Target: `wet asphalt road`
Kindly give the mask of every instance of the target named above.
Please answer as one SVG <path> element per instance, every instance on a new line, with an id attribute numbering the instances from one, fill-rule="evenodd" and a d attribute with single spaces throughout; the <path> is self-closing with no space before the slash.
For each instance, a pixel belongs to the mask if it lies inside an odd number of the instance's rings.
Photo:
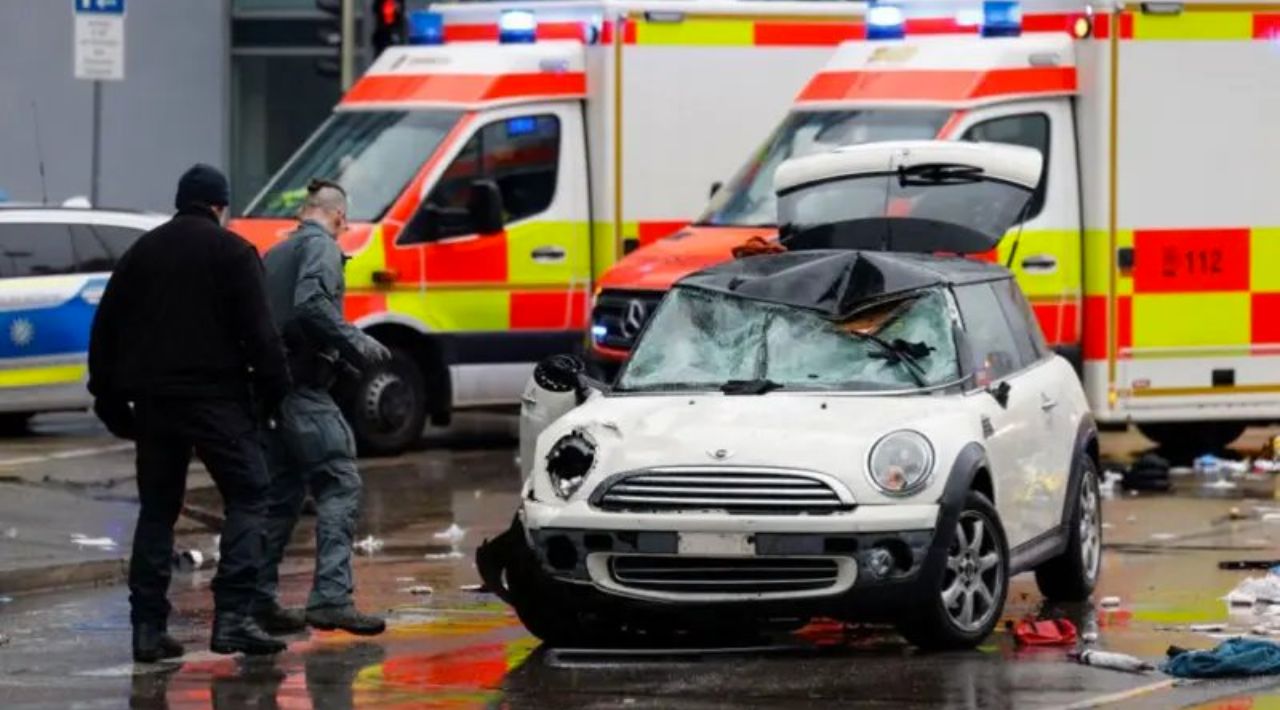
<path id="1" fill-rule="evenodd" d="M 138 667 L 130 661 L 127 592 L 122 586 L 32 595 L 0 604 L 0 632 L 11 640 L 0 648 L 0 708 L 459 708 L 514 707 L 580 708 L 861 707 L 927 708 L 1182 707 L 1239 708 L 1280 707 L 1280 679 L 1177 686 L 1158 673 L 1133 675 L 1075 665 L 1058 649 L 1019 650 L 1007 633 L 998 633 L 976 652 L 918 655 L 888 630 L 815 624 L 797 634 L 763 639 L 752 649 L 674 649 L 640 652 L 542 650 L 498 600 L 466 588 L 478 581 L 469 559 L 476 544 L 505 527 L 517 499 L 511 418 L 482 415 L 431 441 L 430 448 L 394 459 L 367 462 L 360 537 L 372 535 L 384 543 L 379 551 L 357 557 L 358 602 L 363 608 L 387 612 L 391 627 L 381 638 L 362 640 L 338 632 L 293 637 L 288 652 L 268 661 L 215 656 L 206 650 L 211 601 L 208 570 L 175 576 L 173 632 L 189 649 L 182 662 Z M 1046 608 L 1028 576 L 1015 580 L 1005 616 L 1069 617 L 1083 629 L 1098 629 L 1099 646 L 1157 660 L 1170 644 L 1202 648 L 1268 620 L 1228 614 L 1221 597 L 1248 573 L 1218 571 L 1219 559 L 1279 557 L 1280 524 L 1261 519 L 1270 507 L 1280 511 L 1276 485 L 1269 478 L 1215 491 L 1187 478 L 1174 496 L 1116 496 L 1105 503 L 1107 549 L 1101 590 L 1094 597 L 1120 596 L 1120 609 L 1103 612 L 1092 605 Z M 51 424 L 57 435 L 24 444 L 34 455 L 47 448 L 106 444 L 96 432 L 71 421 Z M 307 595 L 309 538 L 300 530 L 284 581 L 286 602 L 300 603 Z M 1106 435 L 1107 454 L 1130 456 L 1145 444 L 1135 435 Z M 195 548 L 211 544 L 210 534 L 188 524 L 182 542 Z M 191 502 L 216 510 L 216 494 L 200 489 Z M 1226 623 L 1224 634 L 1191 632 L 1189 625 Z M 456 544 L 436 535 L 454 524 L 467 532 Z M 46 466 L 89 466 L 88 460 L 54 459 Z M 1265 434 L 1254 431 L 1245 445 L 1260 443 Z M 1232 507 L 1246 519 L 1230 520 Z"/>

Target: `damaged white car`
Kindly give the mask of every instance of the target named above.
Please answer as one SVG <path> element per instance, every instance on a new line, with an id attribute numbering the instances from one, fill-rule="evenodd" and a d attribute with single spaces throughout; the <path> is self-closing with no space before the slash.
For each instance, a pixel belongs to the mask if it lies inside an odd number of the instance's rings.
<path id="1" fill-rule="evenodd" d="M 587 382 L 574 358 L 562 357 L 541 365 L 525 397 L 525 435 L 542 431 L 522 455 L 527 469 L 519 512 L 510 531 L 482 547 L 476 561 L 489 586 L 508 601 L 532 633 L 552 644 L 600 643 L 624 635 L 795 627 L 814 617 L 895 623 L 906 638 L 924 648 L 970 648 L 986 638 L 1000 617 L 1011 575 L 1032 570 L 1046 597 L 1085 600 L 1097 582 L 1102 557 L 1096 431 L 1072 366 L 1048 349 L 1027 303 L 1006 268 L 973 259 L 933 254 L 989 251 L 1019 218 L 1040 180 L 1041 158 L 1035 151 L 1010 146 L 925 142 L 876 144 L 790 161 L 778 170 L 779 215 L 786 253 L 741 258 L 685 278 L 662 301 L 613 387 Z"/>

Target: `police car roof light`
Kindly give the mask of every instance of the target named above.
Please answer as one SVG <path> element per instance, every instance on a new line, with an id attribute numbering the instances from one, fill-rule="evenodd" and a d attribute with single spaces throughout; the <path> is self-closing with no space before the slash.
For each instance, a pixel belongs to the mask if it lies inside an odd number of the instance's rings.
<path id="1" fill-rule="evenodd" d="M 537 22 L 533 12 L 528 10 L 506 10 L 501 13 L 499 21 L 499 42 L 504 44 L 519 43 L 532 43 L 536 42 Z"/>
<path id="2" fill-rule="evenodd" d="M 868 8 L 866 15 L 866 35 L 868 40 L 901 39 L 905 37 L 905 17 L 901 7 L 873 2 Z"/>
<path id="3" fill-rule="evenodd" d="M 983 18 L 981 33 L 983 37 L 1016 37 L 1021 34 L 1022 24 L 1022 11 L 1020 3 L 1015 0 L 986 0 L 983 4 Z"/>
<path id="4" fill-rule="evenodd" d="M 408 35 L 409 43 L 413 45 L 439 45 L 444 44 L 444 27 L 443 16 L 438 13 L 421 10 L 416 10 L 409 14 L 409 28 Z"/>

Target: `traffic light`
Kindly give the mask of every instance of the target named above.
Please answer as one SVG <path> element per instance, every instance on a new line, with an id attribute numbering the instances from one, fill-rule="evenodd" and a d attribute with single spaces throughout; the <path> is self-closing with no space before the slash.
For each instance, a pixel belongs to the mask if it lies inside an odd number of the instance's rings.
<path id="1" fill-rule="evenodd" d="M 390 46 L 402 44 L 404 40 L 405 14 L 405 0 L 373 0 L 373 23 L 372 42 L 373 54 L 375 58 Z"/>

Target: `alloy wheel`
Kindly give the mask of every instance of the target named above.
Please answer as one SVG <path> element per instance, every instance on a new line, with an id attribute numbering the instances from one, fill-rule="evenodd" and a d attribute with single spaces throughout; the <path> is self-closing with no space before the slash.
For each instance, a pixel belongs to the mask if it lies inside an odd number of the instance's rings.
<path id="1" fill-rule="evenodd" d="M 965 510 L 957 522 L 954 538 L 948 552 L 941 594 L 943 606 L 952 622 L 962 631 L 973 632 L 984 627 L 999 610 L 997 606 L 1002 596 L 1006 573 L 998 539 L 990 530 L 991 522 L 982 514 L 973 510 Z"/>

